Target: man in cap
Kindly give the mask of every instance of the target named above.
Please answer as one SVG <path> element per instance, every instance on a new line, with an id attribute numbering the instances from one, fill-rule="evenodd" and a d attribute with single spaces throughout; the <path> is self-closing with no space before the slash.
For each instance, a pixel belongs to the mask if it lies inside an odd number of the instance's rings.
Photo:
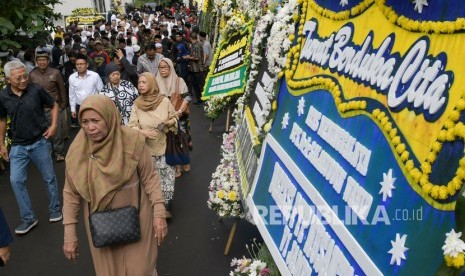
<path id="1" fill-rule="evenodd" d="M 59 107 L 57 126 L 57 130 L 55 135 L 53 138 L 53 151 L 58 162 L 64 161 L 64 144 L 62 132 L 63 132 L 63 121 L 64 112 L 66 112 L 67 100 L 66 90 L 63 78 L 60 71 L 50 66 L 50 57 L 48 52 L 44 51 L 39 51 L 36 55 L 36 61 L 37 67 L 30 72 L 29 77 L 30 82 L 39 85 L 52 96 L 57 103 Z M 51 109 L 47 108 L 45 113 L 46 117 L 50 124 L 52 119 Z"/>
<path id="2" fill-rule="evenodd" d="M 137 65 L 137 62 L 139 58 L 141 55 L 140 51 L 141 47 L 138 45 L 132 45 L 133 50 L 134 52 L 134 56 L 132 62 L 133 65 Z"/>
<path id="3" fill-rule="evenodd" d="M 93 52 L 89 55 L 91 59 L 92 59 L 96 66 L 96 71 L 102 79 L 103 80 L 105 76 L 105 67 L 109 62 L 110 64 L 110 58 L 108 54 L 104 51 L 103 50 L 103 45 L 101 40 L 96 40 L 95 43 L 95 51 Z"/>
<path id="4" fill-rule="evenodd" d="M 163 45 L 160 43 L 155 43 L 156 51 L 156 53 L 163 55 Z"/>

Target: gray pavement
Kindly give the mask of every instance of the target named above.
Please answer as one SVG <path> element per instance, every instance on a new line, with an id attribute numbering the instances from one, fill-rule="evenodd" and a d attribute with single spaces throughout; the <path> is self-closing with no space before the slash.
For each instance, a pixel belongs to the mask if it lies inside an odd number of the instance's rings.
<path id="1" fill-rule="evenodd" d="M 247 255 L 245 244 L 250 243 L 253 238 L 261 239 L 255 226 L 243 220 L 239 222 L 236 234 L 228 257 L 223 254 L 233 220 L 227 219 L 220 221 L 214 212 L 208 209 L 206 202 L 208 198 L 207 190 L 212 173 L 218 164 L 220 157 L 220 148 L 226 120 L 224 115 L 215 122 L 211 133 L 207 132 L 211 122 L 205 118 L 201 107 L 191 106 L 192 133 L 194 142 L 194 150 L 191 154 L 191 171 L 176 180 L 173 210 L 173 218 L 169 223 L 169 234 L 166 241 L 159 250 L 158 271 L 160 276 L 207 275 L 229 275 L 231 258 Z M 79 249 L 80 254 L 77 263 L 72 263 L 65 259 L 62 252 L 63 234 L 63 227 L 61 223 L 49 223 L 48 218 L 46 189 L 36 168 L 31 165 L 28 174 L 28 188 L 33 207 L 39 220 L 38 226 L 25 236 L 15 236 L 11 249 L 12 257 L 7 266 L 0 269 L 0 275 L 12 276 L 35 275 L 39 276 L 44 275 L 95 275 L 86 235 L 82 223 L 78 225 Z M 0 173 L 0 203 L 12 231 L 20 223 L 18 207 L 11 188 L 8 171 Z M 65 163 L 55 163 L 55 171 L 57 175 L 60 193 L 63 188 Z M 78 131 L 72 130 L 73 136 Z"/>

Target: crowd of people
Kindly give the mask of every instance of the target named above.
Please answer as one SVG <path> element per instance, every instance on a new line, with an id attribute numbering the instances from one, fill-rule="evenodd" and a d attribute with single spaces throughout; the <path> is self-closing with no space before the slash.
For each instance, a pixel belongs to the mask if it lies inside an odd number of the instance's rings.
<path id="1" fill-rule="evenodd" d="M 90 26 L 71 24 L 64 29 L 57 27 L 53 35 L 53 46 L 42 44 L 33 49 L 23 49 L 3 67 L 8 86 L 0 92 L 0 141 L 6 141 L 7 117 L 11 119 L 9 134 L 12 142 L 10 149 L 0 142 L 0 156 L 10 163 L 10 181 L 19 207 L 21 222 L 14 232 L 18 235 L 28 234 L 38 223 L 30 201 L 26 185 L 28 164 L 32 161 L 39 170 L 47 187 L 49 203 L 49 222 L 63 221 L 65 227 L 63 251 L 68 260 L 76 260 L 78 253 L 76 230 L 81 203 L 85 201 L 84 215 L 139 202 L 141 241 L 123 246 L 106 248 L 90 247 L 97 275 L 156 275 L 156 244 L 160 245 L 167 233 L 166 219 L 172 218 L 171 209 L 176 178 L 191 170 L 189 164 L 171 166 L 165 162 L 166 136 L 167 131 L 180 131 L 190 137 L 189 104 L 195 100 L 195 104 L 202 105 L 201 94 L 213 54 L 206 32 L 199 31 L 196 14 L 182 5 L 167 8 L 136 10 L 124 16 L 111 16 L 108 21 L 99 21 Z M 66 161 L 66 174 L 62 207 L 59 201 L 59 192 L 52 159 L 57 162 Z M 11 238 L 7 232 L 0 229 L 0 259 L 6 263 L 9 258 L 8 244 Z M 65 142 L 70 137 L 69 128 L 81 128 L 66 154 Z M 175 108 L 170 100 L 175 93 L 181 94 L 182 103 Z M 90 245 L 92 241 L 88 220 L 85 223 Z M 119 262 L 122 256 L 132 256 L 123 263 Z M 145 192 L 138 195 L 138 186 Z"/>

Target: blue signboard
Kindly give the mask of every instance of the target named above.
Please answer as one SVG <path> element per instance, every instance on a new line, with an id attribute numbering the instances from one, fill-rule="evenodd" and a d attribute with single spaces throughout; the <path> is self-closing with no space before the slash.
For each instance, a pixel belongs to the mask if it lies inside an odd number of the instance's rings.
<path id="1" fill-rule="evenodd" d="M 414 190 L 405 177 L 384 134 L 372 119 L 362 114 L 344 119 L 338 111 L 331 93 L 325 90 L 307 91 L 291 94 L 284 79 L 280 88 L 277 112 L 272 129 L 263 144 L 257 173 L 248 200 L 260 231 L 283 275 L 311 275 L 315 274 L 332 275 L 431 275 L 438 269 L 443 258 L 441 249 L 447 232 L 454 227 L 454 212 L 436 209 Z"/>

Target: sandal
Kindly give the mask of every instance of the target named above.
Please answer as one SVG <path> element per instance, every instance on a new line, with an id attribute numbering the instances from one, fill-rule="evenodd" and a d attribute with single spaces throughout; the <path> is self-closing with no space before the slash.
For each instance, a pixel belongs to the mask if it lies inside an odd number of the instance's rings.
<path id="1" fill-rule="evenodd" d="M 176 170 L 175 177 L 177 178 L 181 176 L 182 174 L 182 170 Z"/>
<path id="2" fill-rule="evenodd" d="M 183 168 L 184 172 L 189 172 L 190 170 L 190 164 L 185 164 L 187 165 L 183 165 Z"/>

